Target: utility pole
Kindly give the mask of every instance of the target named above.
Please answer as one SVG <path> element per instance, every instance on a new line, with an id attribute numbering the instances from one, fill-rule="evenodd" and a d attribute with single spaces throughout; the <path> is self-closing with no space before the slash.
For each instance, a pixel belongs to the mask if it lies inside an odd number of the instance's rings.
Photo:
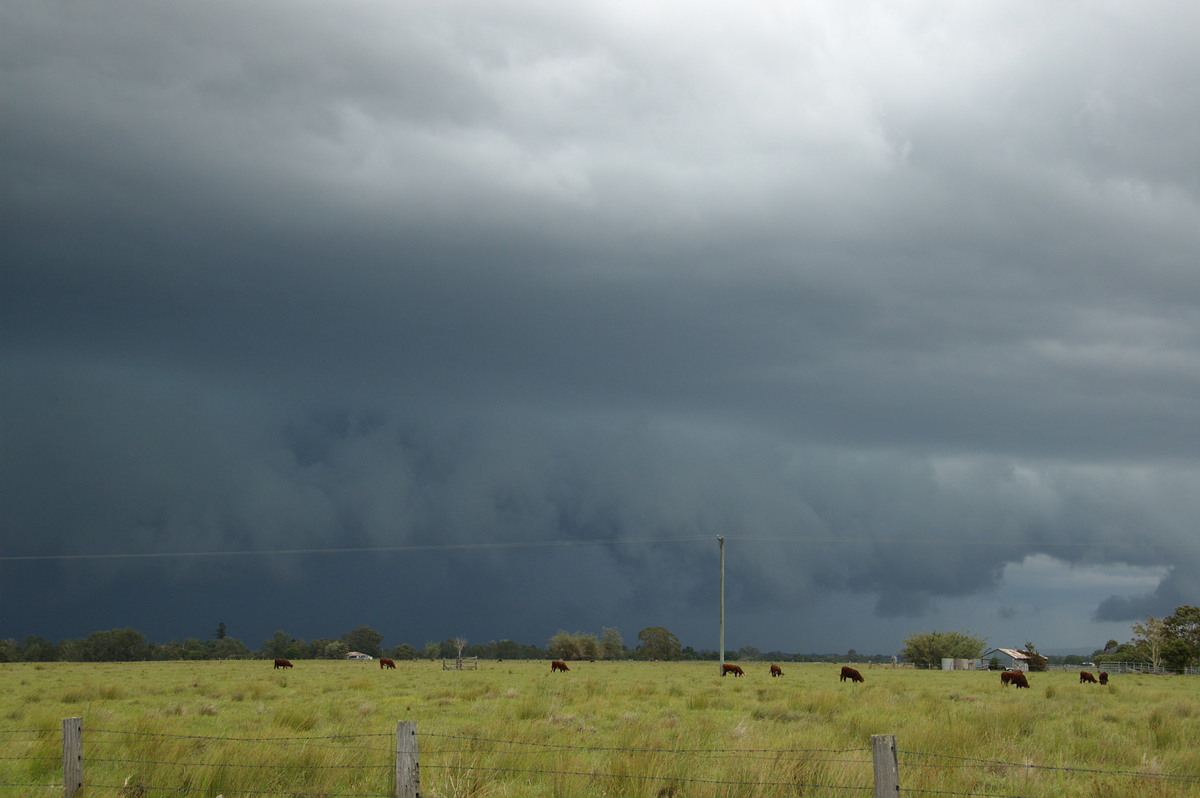
<path id="1" fill-rule="evenodd" d="M 719 547 L 720 551 L 720 573 L 719 628 L 719 654 L 721 674 L 724 675 L 725 653 L 724 630 L 725 616 L 724 605 L 725 581 L 725 577 L 724 573 L 725 567 L 724 544 L 725 540 L 723 536 L 718 536 Z"/>

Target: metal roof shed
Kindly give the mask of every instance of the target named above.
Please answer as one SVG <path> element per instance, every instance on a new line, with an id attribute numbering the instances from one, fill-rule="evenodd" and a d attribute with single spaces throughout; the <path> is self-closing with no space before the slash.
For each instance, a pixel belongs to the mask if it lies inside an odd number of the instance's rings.
<path id="1" fill-rule="evenodd" d="M 982 659 L 987 661 L 994 657 L 999 658 L 1004 666 L 1004 659 L 1007 658 L 1007 669 L 1011 670 L 1016 669 L 1027 671 L 1029 668 L 1029 656 L 1024 652 L 1020 650 L 1009 648 L 997 648 L 987 651 L 982 655 Z"/>

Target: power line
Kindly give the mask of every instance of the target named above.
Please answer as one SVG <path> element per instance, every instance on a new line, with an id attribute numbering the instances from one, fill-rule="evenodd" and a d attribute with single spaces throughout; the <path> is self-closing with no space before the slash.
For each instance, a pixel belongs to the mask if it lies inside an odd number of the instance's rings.
<path id="1" fill-rule="evenodd" d="M 1015 540 L 993 539 L 969 540 L 945 537 L 937 538 L 924 537 L 900 538 L 844 537 L 777 537 L 748 536 L 731 538 L 740 542 L 852 543 L 859 544 L 892 544 L 901 545 L 924 544 L 996 547 L 1022 547 L 1026 548 L 1055 547 L 1076 547 L 1099 548 L 1103 547 L 1140 548 L 1158 548 L 1167 544 L 1147 541 L 1136 542 L 1126 541 L 1080 541 L 1058 542 L 1035 540 Z"/>
<path id="2" fill-rule="evenodd" d="M 678 536 L 673 537 L 621 538 L 492 542 L 320 548 L 264 549 L 187 552 L 133 552 L 17 555 L 0 555 L 0 562 L 61 561 L 135 559 L 212 558 L 270 556 L 297 556 L 339 554 L 419 552 L 424 551 L 465 551 L 491 549 L 547 548 L 626 544 L 689 543 L 712 540 L 710 536 Z M 731 536 L 729 540 L 741 543 L 784 543 L 882 545 L 947 545 L 977 547 L 1019 547 L 1027 549 L 1074 548 L 1162 548 L 1168 544 L 1141 541 L 1063 542 L 991 539 L 973 540 L 921 537 L 906 538 L 762 536 Z"/>
<path id="3" fill-rule="evenodd" d="M 23 561 L 40 561 L 183 558 L 273 556 L 332 554 L 401 552 L 566 547 L 613 544 L 633 544 L 687 542 L 710 540 L 707 536 L 678 537 L 539 541 L 488 542 L 449 544 L 430 544 L 391 546 L 285 549 L 268 549 L 190 552 L 137 552 L 28 555 L 0 555 L 0 562 Z"/>

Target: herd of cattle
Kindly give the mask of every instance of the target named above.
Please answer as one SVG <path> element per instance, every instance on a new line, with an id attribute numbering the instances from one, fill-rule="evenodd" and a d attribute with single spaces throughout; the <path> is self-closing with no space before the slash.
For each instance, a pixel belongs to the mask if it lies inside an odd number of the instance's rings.
<path id="1" fill-rule="evenodd" d="M 1001 671 L 1000 680 L 1002 686 L 1013 685 L 1018 688 L 1030 688 L 1026 673 L 1018 669 Z M 1102 670 L 1097 676 L 1083 669 L 1079 675 L 1079 683 L 1108 684 L 1109 674 Z M 857 669 L 849 666 L 841 666 L 839 681 L 850 681 L 854 683 L 862 683 L 866 680 Z M 731 675 L 739 677 L 746 675 L 744 669 L 739 665 L 727 663 L 722 666 L 722 676 Z M 562 660 L 552 660 L 551 665 L 551 672 L 570 672 L 570 667 Z M 381 669 L 397 669 L 394 660 L 386 657 L 380 657 L 378 661 Z M 289 660 L 277 657 L 274 661 L 274 669 L 292 668 L 293 664 Z M 784 672 L 778 664 L 771 664 L 769 669 L 770 677 L 782 677 Z"/>
<path id="2" fill-rule="evenodd" d="M 844 681 L 848 679 L 854 682 L 865 682 L 864 678 L 858 670 L 848 666 L 842 666 L 840 680 Z M 735 664 L 723 664 L 722 676 L 731 674 L 737 677 L 746 675 L 743 668 Z M 562 660 L 552 660 L 551 665 L 551 672 L 570 672 L 570 667 Z M 396 665 L 393 659 L 381 656 L 378 660 L 381 669 L 395 669 Z M 274 660 L 274 668 L 292 668 L 293 664 L 288 659 L 278 658 Z M 781 667 L 776 664 L 771 664 L 769 669 L 770 677 L 779 677 L 783 675 Z M 1102 679 L 1106 680 L 1107 674 L 1101 673 Z"/>
<path id="3" fill-rule="evenodd" d="M 844 681 L 849 680 L 856 683 L 863 683 L 865 679 L 858 670 L 848 666 L 842 666 L 840 673 L 840 681 Z M 722 669 L 722 676 L 731 675 L 738 677 L 745 675 L 745 671 L 741 666 L 734 664 L 723 664 Z M 776 664 L 771 664 L 769 670 L 770 677 L 779 677 L 783 676 L 782 668 Z"/>

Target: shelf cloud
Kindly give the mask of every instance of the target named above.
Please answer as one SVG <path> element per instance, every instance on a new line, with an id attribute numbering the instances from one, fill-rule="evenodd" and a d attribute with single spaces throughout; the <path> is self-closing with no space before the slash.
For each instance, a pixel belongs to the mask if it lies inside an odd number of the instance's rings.
<path id="1" fill-rule="evenodd" d="M 132 625 L 155 639 L 207 635 L 218 622 L 254 647 L 278 628 L 312 639 L 371 624 L 393 645 L 462 636 L 543 644 L 555 631 L 666 626 L 698 650 L 717 646 L 718 536 L 725 538 L 729 642 L 769 650 L 891 652 L 914 630 L 962 628 L 998 644 L 1097 649 L 1145 616 L 1200 602 L 1200 270 L 1200 152 L 1196 151 L 1199 7 L 1166 1 L 1155 12 L 991 2 L 936 10 L 918 6 L 544 2 L 156 3 L 116 0 L 74 5 L 18 0 L 0 25 L 0 243 L 0 412 L 1 637 L 67 637 Z"/>

